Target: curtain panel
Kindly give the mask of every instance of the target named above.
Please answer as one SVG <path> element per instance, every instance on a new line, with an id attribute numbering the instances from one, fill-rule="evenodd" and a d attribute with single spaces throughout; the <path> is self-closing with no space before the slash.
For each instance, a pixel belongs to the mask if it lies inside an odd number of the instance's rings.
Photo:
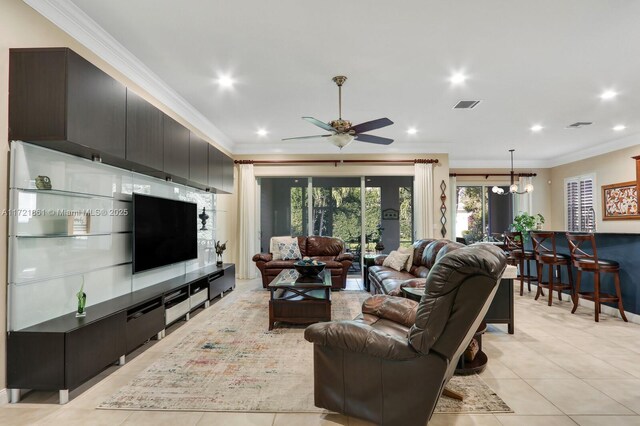
<path id="1" fill-rule="evenodd" d="M 237 277 L 240 279 L 251 279 L 257 277 L 255 264 L 252 260 L 253 255 L 259 252 L 257 223 L 259 223 L 258 210 L 258 193 L 253 164 L 240 164 L 239 169 L 238 202 L 238 234 L 239 238 L 238 245 L 237 270 Z"/>
<path id="2" fill-rule="evenodd" d="M 415 239 L 434 238 L 434 210 L 433 175 L 433 164 L 417 163 L 414 166 L 414 219 Z"/>

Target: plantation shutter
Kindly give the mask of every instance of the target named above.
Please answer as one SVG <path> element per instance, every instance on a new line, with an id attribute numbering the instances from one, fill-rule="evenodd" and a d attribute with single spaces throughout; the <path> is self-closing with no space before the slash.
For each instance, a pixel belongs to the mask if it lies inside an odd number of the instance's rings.
<path id="1" fill-rule="evenodd" d="M 566 205 L 567 231 L 590 231 L 595 230 L 595 217 L 593 188 L 594 184 L 594 179 L 590 176 L 580 176 L 582 177 L 571 178 L 566 180 Z"/>

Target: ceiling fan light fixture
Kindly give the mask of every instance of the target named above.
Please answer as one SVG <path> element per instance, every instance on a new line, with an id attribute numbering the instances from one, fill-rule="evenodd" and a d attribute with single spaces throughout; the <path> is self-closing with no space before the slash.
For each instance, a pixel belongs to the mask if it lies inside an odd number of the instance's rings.
<path id="1" fill-rule="evenodd" d="M 351 143 L 354 139 L 354 136 L 349 134 L 335 134 L 333 135 L 328 137 L 327 139 L 334 145 L 341 149 L 345 147 Z"/>

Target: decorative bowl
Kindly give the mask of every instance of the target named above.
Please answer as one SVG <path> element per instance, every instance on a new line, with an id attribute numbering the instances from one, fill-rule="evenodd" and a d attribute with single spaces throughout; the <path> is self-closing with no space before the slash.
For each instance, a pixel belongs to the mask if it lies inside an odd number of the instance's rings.
<path id="1" fill-rule="evenodd" d="M 324 262 L 317 261 L 316 264 L 304 262 L 305 261 L 298 261 L 294 263 L 295 270 L 301 275 L 305 277 L 314 277 L 316 276 L 325 269 L 326 263 Z"/>

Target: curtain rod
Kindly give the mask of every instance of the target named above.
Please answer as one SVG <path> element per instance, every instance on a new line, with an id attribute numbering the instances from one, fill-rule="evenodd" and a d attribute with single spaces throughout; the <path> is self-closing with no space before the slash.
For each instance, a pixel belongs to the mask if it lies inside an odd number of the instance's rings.
<path id="1" fill-rule="evenodd" d="M 462 176 L 473 177 L 485 177 L 485 179 L 491 176 L 511 176 L 511 173 L 455 173 L 450 173 L 449 176 L 452 177 Z M 535 177 L 538 175 L 535 173 L 514 173 L 514 176 L 523 177 Z"/>
<path id="2" fill-rule="evenodd" d="M 424 159 L 402 160 L 350 160 L 345 160 L 234 160 L 234 164 L 302 164 L 325 163 L 331 163 L 336 166 L 340 163 L 409 163 L 413 164 L 417 163 L 426 164 L 435 164 L 439 163 L 439 159 Z"/>

